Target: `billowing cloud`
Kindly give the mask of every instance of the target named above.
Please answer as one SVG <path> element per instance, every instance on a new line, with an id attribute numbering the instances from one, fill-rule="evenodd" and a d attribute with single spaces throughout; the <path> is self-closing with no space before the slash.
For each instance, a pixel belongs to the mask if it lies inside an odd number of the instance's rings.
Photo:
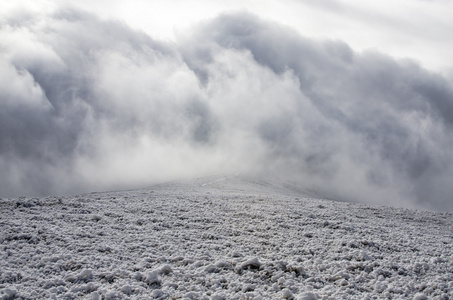
<path id="1" fill-rule="evenodd" d="M 245 13 L 223 15 L 194 27 L 175 42 L 157 41 L 116 21 L 106 21 L 79 10 L 64 8 L 41 14 L 32 18 L 24 14 L 2 19 L 0 46 L 0 106 L 0 196 L 39 195 L 138 187 L 165 180 L 219 173 L 253 173 L 285 176 L 338 198 L 366 202 L 452 211 L 453 155 L 450 150 L 453 143 L 453 92 L 451 82 L 422 68 L 412 61 L 399 61 L 376 51 L 354 52 L 346 43 L 338 41 L 316 41 L 303 37 L 290 29 Z"/>

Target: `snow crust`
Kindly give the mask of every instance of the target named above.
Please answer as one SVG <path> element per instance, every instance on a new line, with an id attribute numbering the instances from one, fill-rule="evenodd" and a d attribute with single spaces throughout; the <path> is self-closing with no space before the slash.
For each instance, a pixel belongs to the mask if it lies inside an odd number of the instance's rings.
<path id="1" fill-rule="evenodd" d="M 0 299 L 280 299 L 453 299 L 453 214 L 372 206 L 316 199 L 316 195 L 297 186 L 274 180 L 222 176 L 153 186 L 150 190 L 97 193 L 68 197 L 0 199 Z"/>

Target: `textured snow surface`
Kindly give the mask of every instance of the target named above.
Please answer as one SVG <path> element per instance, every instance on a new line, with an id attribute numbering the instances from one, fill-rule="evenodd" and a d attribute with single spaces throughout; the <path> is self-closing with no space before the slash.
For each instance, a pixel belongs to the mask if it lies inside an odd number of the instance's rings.
<path id="1" fill-rule="evenodd" d="M 277 181 L 236 177 L 216 177 L 155 186 L 148 190 L 98 193 L 69 197 L 0 199 L 0 290 L 2 299 L 273 299 L 453 299 L 453 214 L 371 206 L 316 199 L 316 194 L 305 192 L 296 186 Z"/>

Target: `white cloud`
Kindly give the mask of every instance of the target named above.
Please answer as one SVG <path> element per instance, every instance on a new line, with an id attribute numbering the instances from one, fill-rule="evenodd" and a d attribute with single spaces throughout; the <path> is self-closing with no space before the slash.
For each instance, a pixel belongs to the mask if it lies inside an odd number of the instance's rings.
<path id="1" fill-rule="evenodd" d="M 405 0 L 401 1 L 377 0 L 363 2 L 351 0 L 311 1 L 299 1 L 289 0 L 279 1 L 273 0 L 255 1 L 209 1 L 199 0 L 183 1 L 179 0 L 159 1 L 134 0 L 128 1 L 115 0 L 107 1 L 65 0 L 66 4 L 95 13 L 105 19 L 119 19 L 135 29 L 142 30 L 155 39 L 176 41 L 178 34 L 184 34 L 185 30 L 198 22 L 213 18 L 222 13 L 247 11 L 260 16 L 267 20 L 274 21 L 292 28 L 305 36 L 317 39 L 344 40 L 355 50 L 375 49 L 399 58 L 408 58 L 415 59 L 426 67 L 447 74 L 453 66 L 453 40 L 448 38 L 453 29 L 453 1 L 421 1 Z M 25 14 L 29 16 L 37 15 L 38 11 L 49 13 L 63 2 L 47 0 L 30 1 L 22 0 L 18 1 L 4 0 L 2 17 L 6 16 L 11 20 Z"/>
<path id="2" fill-rule="evenodd" d="M 341 197 L 352 200 L 440 209 L 452 209 L 448 196 L 452 189 L 444 183 L 451 179 L 453 158 L 451 154 L 453 117 L 452 85 L 440 76 L 429 72 L 414 63 L 398 61 L 377 51 L 356 52 L 344 42 L 315 40 L 301 36 L 297 31 L 248 13 L 223 15 L 190 28 L 173 42 L 159 41 L 120 22 L 100 19 L 83 11 L 62 7 L 62 9 L 36 15 L 35 19 L 16 19 L 14 26 L 1 26 L 0 35 L 7 37 L 0 58 L 9 75 L 0 77 L 0 86 L 10 97 L 0 99 L 3 108 L 0 112 L 0 162 L 5 172 L 0 173 L 0 189 L 11 195 L 22 193 L 52 194 L 101 189 L 118 189 L 186 176 L 198 176 L 210 173 L 249 172 L 277 173 L 295 178 Z M 22 109 L 15 105 L 24 102 Z"/>

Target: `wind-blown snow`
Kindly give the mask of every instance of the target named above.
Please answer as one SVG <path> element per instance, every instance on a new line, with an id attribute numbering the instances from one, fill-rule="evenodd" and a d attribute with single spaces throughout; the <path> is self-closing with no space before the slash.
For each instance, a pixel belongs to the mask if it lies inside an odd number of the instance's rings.
<path id="1" fill-rule="evenodd" d="M 281 181 L 235 177 L 217 177 L 155 186 L 148 190 L 98 193 L 67 197 L 0 199 L 0 288 L 2 299 L 222 299 L 428 299 L 451 299 L 453 295 L 453 214 L 373 206 L 317 199 L 315 193 L 304 193 L 302 188 Z"/>

